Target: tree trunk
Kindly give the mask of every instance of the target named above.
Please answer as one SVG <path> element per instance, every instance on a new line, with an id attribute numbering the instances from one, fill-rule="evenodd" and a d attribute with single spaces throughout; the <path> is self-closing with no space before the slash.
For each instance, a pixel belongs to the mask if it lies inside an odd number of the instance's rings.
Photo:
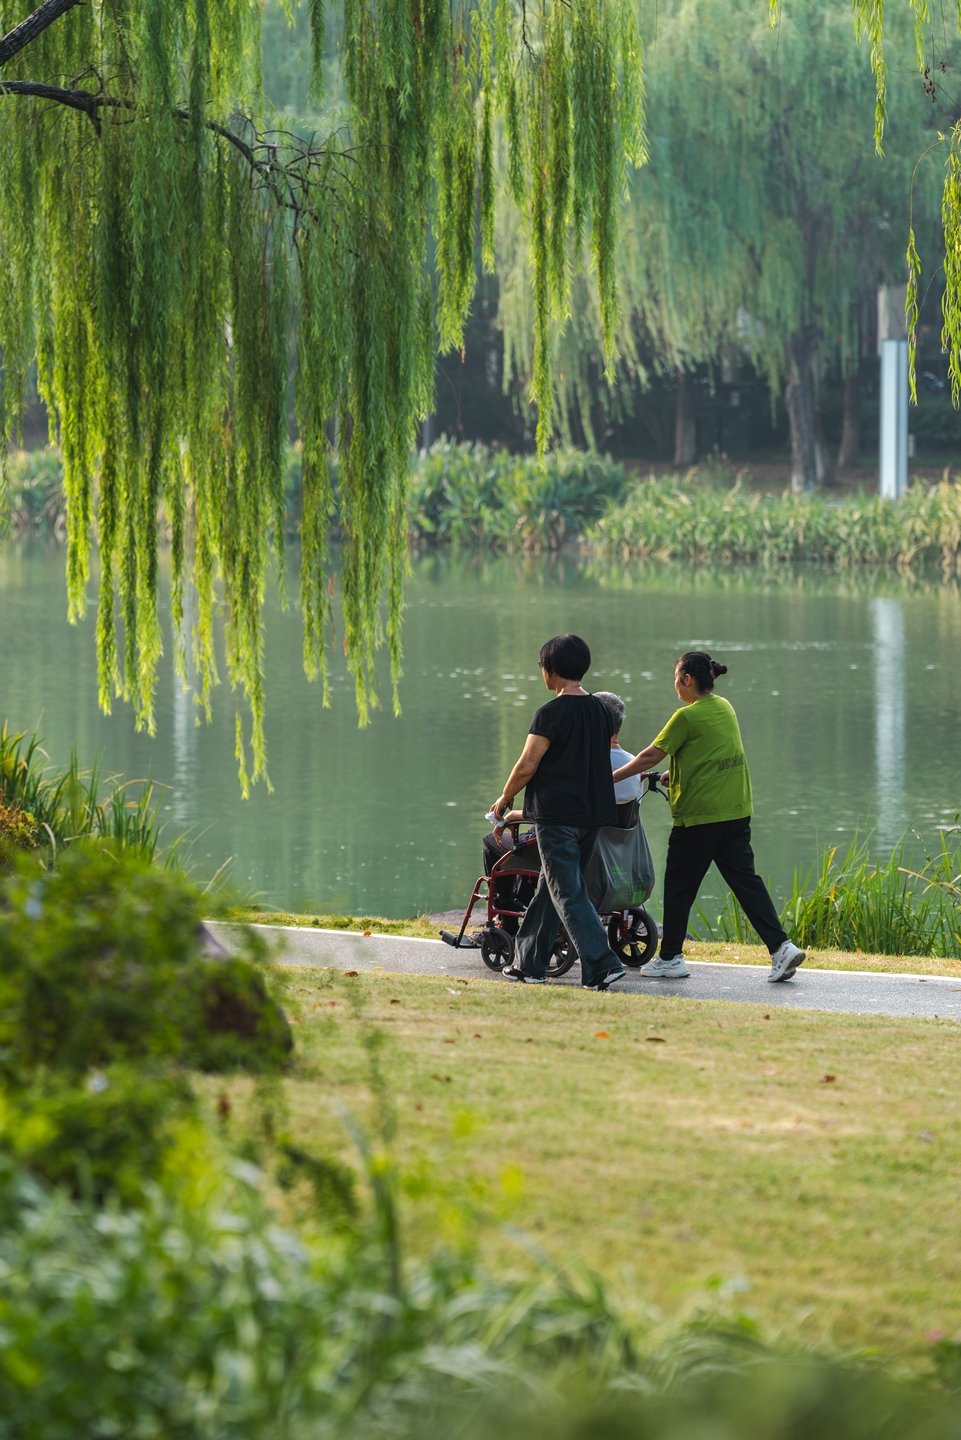
<path id="1" fill-rule="evenodd" d="M 798 492 L 815 489 L 820 483 L 829 483 L 831 476 L 816 399 L 814 368 L 817 354 L 813 333 L 793 337 L 790 346 L 790 378 L 785 391 L 785 402 L 789 418 L 792 459 L 791 490 Z"/>
<path id="2" fill-rule="evenodd" d="M 838 468 L 856 466 L 860 463 L 861 435 L 861 395 L 859 370 L 855 369 L 845 377 L 844 387 L 842 435 L 837 460 Z"/>
<path id="3" fill-rule="evenodd" d="M 833 485 L 835 478 L 834 466 L 831 462 L 829 448 L 824 432 L 820 406 L 815 400 L 815 431 L 817 474 L 817 485 L 828 486 Z"/>
<path id="4" fill-rule="evenodd" d="M 675 432 L 674 464 L 679 467 L 690 467 L 696 459 L 696 425 L 695 420 L 693 382 L 690 372 L 684 369 L 677 369 L 677 402 Z"/>

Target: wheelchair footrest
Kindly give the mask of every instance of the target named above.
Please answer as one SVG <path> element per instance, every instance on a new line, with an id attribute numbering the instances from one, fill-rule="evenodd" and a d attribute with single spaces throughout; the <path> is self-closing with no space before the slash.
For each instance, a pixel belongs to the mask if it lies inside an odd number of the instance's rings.
<path id="1" fill-rule="evenodd" d="M 439 935 L 442 941 L 454 948 L 478 948 L 476 944 L 465 936 L 459 941 L 457 935 L 445 930 L 440 930 Z"/>

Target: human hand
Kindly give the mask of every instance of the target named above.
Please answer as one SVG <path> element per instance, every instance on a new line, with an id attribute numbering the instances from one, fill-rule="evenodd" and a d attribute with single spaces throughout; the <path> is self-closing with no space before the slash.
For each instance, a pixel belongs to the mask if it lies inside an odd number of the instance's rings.
<path id="1" fill-rule="evenodd" d="M 659 780 L 661 785 L 666 787 L 669 783 L 670 773 L 668 769 L 660 775 Z"/>
<path id="2" fill-rule="evenodd" d="M 493 804 L 491 808 L 495 817 L 494 833 L 498 841 L 502 838 L 505 827 L 504 818 L 511 805 L 513 797 L 508 798 L 503 793 Z"/>

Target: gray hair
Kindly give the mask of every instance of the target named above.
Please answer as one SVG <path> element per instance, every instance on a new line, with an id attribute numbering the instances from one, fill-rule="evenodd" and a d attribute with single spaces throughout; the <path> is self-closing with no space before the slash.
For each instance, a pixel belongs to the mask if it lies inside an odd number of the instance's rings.
<path id="1" fill-rule="evenodd" d="M 619 733 L 623 723 L 625 711 L 625 704 L 619 696 L 611 692 L 594 692 L 596 698 L 602 701 L 611 715 L 614 722 L 614 734 Z"/>

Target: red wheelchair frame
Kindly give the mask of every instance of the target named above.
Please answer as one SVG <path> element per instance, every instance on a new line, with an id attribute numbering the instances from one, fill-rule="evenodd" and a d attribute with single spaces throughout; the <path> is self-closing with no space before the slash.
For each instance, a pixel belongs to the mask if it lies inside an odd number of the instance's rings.
<path id="1" fill-rule="evenodd" d="M 542 869 L 535 833 L 530 832 L 522 838 L 519 833 L 525 821 L 519 817 L 509 819 L 505 827 L 512 836 L 512 848 L 493 864 L 490 875 L 481 875 L 475 883 L 458 934 L 442 930 L 439 937 L 454 948 L 478 948 L 474 941 L 463 940 L 473 912 L 480 900 L 485 886 L 487 915 L 479 946 L 485 965 L 499 972 L 513 960 L 515 938 L 498 923 L 501 917 L 522 920 L 526 909 L 512 909 L 495 903 L 495 884 L 500 879 L 528 878 L 536 884 Z M 658 942 L 657 925 L 645 907 L 633 906 L 601 917 L 606 926 L 611 947 L 623 962 L 632 968 L 639 968 L 653 956 Z M 549 977 L 559 978 L 572 968 L 578 958 L 562 926 L 552 951 L 547 972 Z M 643 772 L 639 778 L 648 784 L 642 795 L 653 793 L 666 794 L 659 788 L 657 772 Z"/>

